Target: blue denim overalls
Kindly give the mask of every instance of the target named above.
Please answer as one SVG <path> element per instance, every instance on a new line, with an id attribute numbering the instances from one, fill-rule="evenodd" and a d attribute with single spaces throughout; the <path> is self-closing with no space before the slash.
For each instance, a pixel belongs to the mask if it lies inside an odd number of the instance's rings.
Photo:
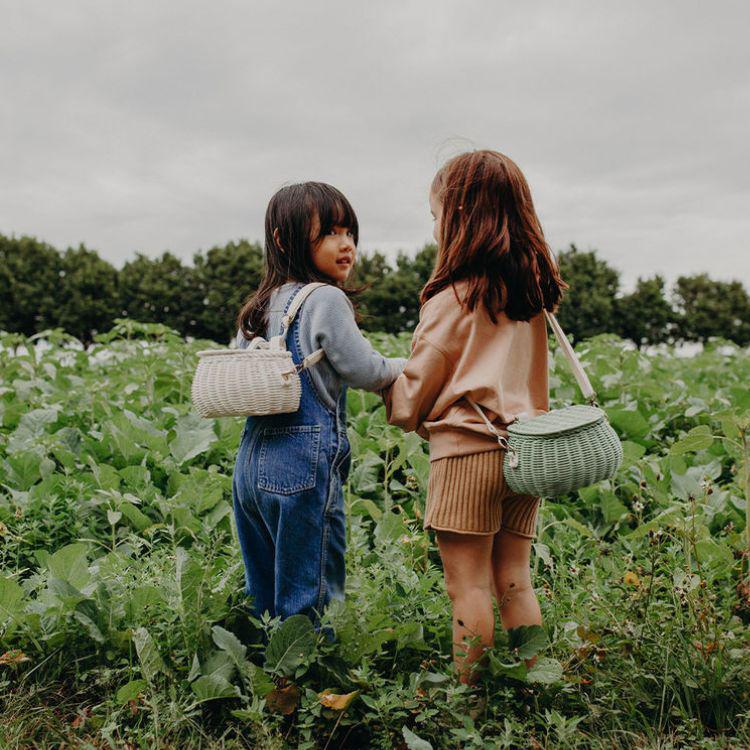
<path id="1" fill-rule="evenodd" d="M 234 509 L 240 545 L 245 565 L 246 593 L 252 597 L 251 608 L 256 617 L 266 611 L 283 619 L 298 613 L 309 615 L 317 631 L 324 606 L 333 598 L 344 599 L 346 526 L 342 489 L 349 472 L 351 456 L 346 430 L 346 385 L 342 383 L 335 411 L 325 406 L 319 396 L 306 369 L 300 373 L 302 390 L 299 411 L 292 413 L 247 418 L 233 474 Z M 286 345 L 297 365 L 303 360 L 299 338 L 300 312 L 287 333 Z M 295 294 L 303 285 L 298 285 L 292 292 L 284 308 L 285 314 Z"/>

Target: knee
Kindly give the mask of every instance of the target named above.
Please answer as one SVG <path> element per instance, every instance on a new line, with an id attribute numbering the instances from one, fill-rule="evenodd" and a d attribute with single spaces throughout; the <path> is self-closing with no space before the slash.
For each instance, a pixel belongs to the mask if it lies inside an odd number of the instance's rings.
<path id="1" fill-rule="evenodd" d="M 514 597 L 531 590 L 530 570 L 505 570 L 495 575 L 495 591 L 498 601 L 501 605 Z"/>
<path id="2" fill-rule="evenodd" d="M 452 602 L 460 599 L 480 597 L 491 597 L 491 584 L 489 581 L 485 583 L 473 581 L 469 582 L 457 580 L 453 577 L 446 575 L 446 588 L 448 596 Z"/>

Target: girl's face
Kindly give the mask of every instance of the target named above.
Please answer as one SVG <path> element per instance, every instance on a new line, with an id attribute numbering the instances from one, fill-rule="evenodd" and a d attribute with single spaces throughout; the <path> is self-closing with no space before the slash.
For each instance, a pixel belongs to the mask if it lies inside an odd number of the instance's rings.
<path id="1" fill-rule="evenodd" d="M 341 283 L 345 282 L 351 273 L 356 258 L 356 247 L 353 233 L 349 227 L 334 226 L 329 232 L 312 245 L 312 262 L 316 269 L 327 276 Z M 318 226 L 313 225 L 313 236 L 318 235 Z"/>
<path id="2" fill-rule="evenodd" d="M 442 211 L 442 202 L 437 197 L 434 192 L 431 191 L 429 197 L 429 202 L 434 224 L 433 225 L 433 236 L 435 242 L 439 244 L 440 231 Z"/>

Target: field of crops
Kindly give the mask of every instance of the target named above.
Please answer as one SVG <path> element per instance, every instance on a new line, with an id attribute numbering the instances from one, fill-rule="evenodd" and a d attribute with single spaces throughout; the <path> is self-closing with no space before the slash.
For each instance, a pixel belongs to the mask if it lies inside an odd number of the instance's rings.
<path id="1" fill-rule="evenodd" d="M 665 350 L 644 355 L 612 337 L 600 337 L 577 347 L 624 446 L 625 460 L 616 480 L 543 504 L 533 563 L 545 626 L 499 634 L 480 688 L 487 706 L 476 712 L 476 696 L 450 674 L 450 609 L 436 547 L 421 528 L 428 463 L 422 440 L 386 425 L 378 396 L 358 391 L 349 394 L 349 423 L 354 462 L 346 494 L 348 517 L 347 600 L 326 612 L 337 641 L 318 640 L 307 619 L 251 620 L 242 596 L 243 570 L 232 524 L 231 473 L 243 420 L 204 421 L 191 413 L 189 388 L 200 342 L 186 343 L 166 328 L 122 321 L 87 352 L 59 331 L 43 347 L 9 333 L 0 338 L 0 748 L 11 748 L 540 748 L 750 747 L 750 596 L 746 494 L 750 493 L 750 351 L 719 343 L 690 359 Z M 555 404 L 577 396 L 562 359 L 556 358 L 551 380 Z M 377 347 L 390 354 L 407 352 L 409 337 L 373 336 Z M 528 671 L 523 659 L 536 654 L 539 661 Z"/>

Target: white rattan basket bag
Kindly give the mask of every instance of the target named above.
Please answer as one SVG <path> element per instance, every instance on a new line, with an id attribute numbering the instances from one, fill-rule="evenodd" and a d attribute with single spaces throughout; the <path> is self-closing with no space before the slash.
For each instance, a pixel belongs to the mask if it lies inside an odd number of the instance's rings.
<path id="1" fill-rule="evenodd" d="M 229 416 L 255 416 L 295 412 L 299 409 L 301 394 L 300 372 L 321 360 L 325 355 L 322 349 L 313 352 L 298 365 L 294 363 L 291 352 L 286 348 L 286 336 L 302 304 L 312 291 L 325 284 L 317 282 L 308 284 L 298 291 L 282 321 L 282 333 L 268 340 L 258 337 L 252 339 L 247 349 L 219 349 L 198 351 L 199 361 L 191 388 L 193 402 L 199 415 L 205 418 Z"/>

